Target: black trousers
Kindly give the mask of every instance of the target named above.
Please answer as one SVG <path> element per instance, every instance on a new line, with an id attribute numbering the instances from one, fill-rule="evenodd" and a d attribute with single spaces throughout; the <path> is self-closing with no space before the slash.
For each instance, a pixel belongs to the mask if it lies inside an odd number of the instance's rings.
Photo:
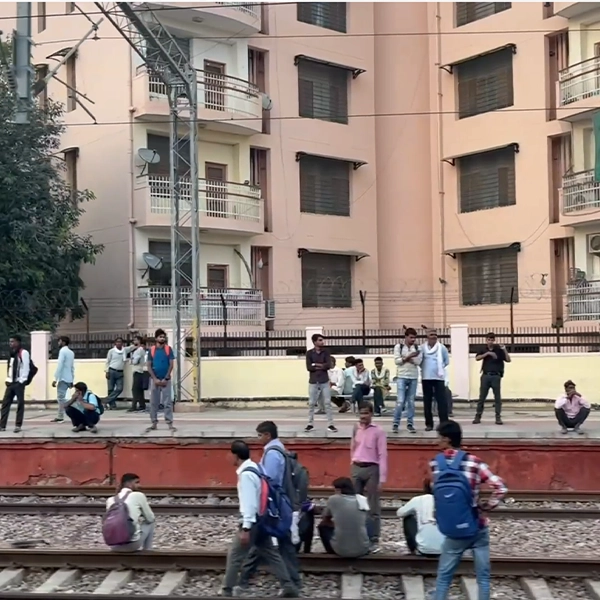
<path id="1" fill-rule="evenodd" d="M 132 410 L 145 410 L 146 404 L 144 391 L 145 393 L 144 385 L 145 379 L 148 375 L 144 373 L 135 372 L 133 373 L 132 396 Z"/>
<path id="2" fill-rule="evenodd" d="M 11 406 L 15 397 L 17 401 L 16 427 L 21 427 L 23 423 L 25 406 L 24 397 L 25 385 L 19 382 L 7 384 L 0 411 L 0 429 L 4 429 L 6 428 Z"/>
<path id="3" fill-rule="evenodd" d="M 425 423 L 426 427 L 434 427 L 432 408 L 434 398 L 438 408 L 438 414 L 440 423 L 448 420 L 448 410 L 445 381 L 441 380 L 422 380 L 423 398 L 424 405 Z"/>
<path id="4" fill-rule="evenodd" d="M 326 553 L 331 554 L 336 554 L 331 544 L 335 531 L 334 526 L 322 523 L 318 525 L 318 530 L 321 541 Z"/>
<path id="5" fill-rule="evenodd" d="M 476 411 L 476 416 L 481 416 L 483 413 L 486 399 L 490 389 L 492 390 L 494 398 L 495 416 L 500 418 L 502 409 L 501 388 L 501 380 L 502 378 L 500 374 L 491 374 L 483 373 L 481 376 L 479 398 Z"/>
<path id="6" fill-rule="evenodd" d="M 307 554 L 311 554 L 312 543 L 314 534 L 315 510 L 311 510 L 306 512 L 301 512 L 298 524 L 298 531 L 300 542 L 295 545 L 296 552 L 300 552 L 302 548 L 303 553 Z"/>
<path id="7" fill-rule="evenodd" d="M 591 410 L 587 408 L 581 408 L 575 417 L 571 419 L 566 414 L 563 408 L 559 409 L 555 409 L 555 414 L 558 421 L 561 426 L 567 428 L 574 428 L 578 426 L 582 425 L 589 415 Z"/>
<path id="8" fill-rule="evenodd" d="M 65 412 L 70 419 L 74 427 L 82 426 L 89 427 L 95 426 L 100 421 L 100 415 L 94 410 L 86 410 L 82 412 L 73 406 L 69 406 Z"/>
<path id="9" fill-rule="evenodd" d="M 439 556 L 430 554 L 423 554 L 419 552 L 416 540 L 418 529 L 418 524 L 416 516 L 413 514 L 403 517 L 403 529 L 408 548 L 411 553 L 430 558 L 439 558 Z"/>

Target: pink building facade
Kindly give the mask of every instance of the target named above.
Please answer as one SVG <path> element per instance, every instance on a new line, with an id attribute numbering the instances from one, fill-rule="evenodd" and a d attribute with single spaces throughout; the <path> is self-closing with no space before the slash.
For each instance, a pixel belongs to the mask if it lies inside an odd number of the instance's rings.
<path id="1" fill-rule="evenodd" d="M 226 300 L 228 324 L 232 329 L 295 329 L 315 324 L 334 329 L 416 326 L 446 326 L 463 322 L 472 327 L 547 326 L 600 319 L 600 185 L 593 176 L 596 157 L 593 114 L 600 92 L 600 5 L 593 3 L 352 3 L 271 4 L 157 3 L 159 20 L 176 36 L 199 72 L 199 164 L 201 203 L 202 326 L 223 327 L 222 297 Z M 99 27 L 97 40 L 88 39 L 59 74 L 98 121 L 96 125 L 61 82 L 51 81 L 47 94 L 66 103 L 64 144 L 67 173 L 74 185 L 93 190 L 97 199 L 88 205 L 80 227 L 106 246 L 97 263 L 82 270 L 92 330 L 105 331 L 134 326 L 144 330 L 170 324 L 168 108 L 162 84 L 148 75 L 140 60 L 106 20 Z M 90 29 L 90 22 L 69 3 L 34 3 L 34 61 L 42 70 Z M 161 161 L 147 166 L 140 157 L 140 149 L 156 150 Z M 163 269 L 147 269 L 144 252 L 161 257 Z M 100 16 L 91 2 L 77 5 L 96 21 Z M 15 16 L 15 3 L 2 3 L 2 15 Z"/>

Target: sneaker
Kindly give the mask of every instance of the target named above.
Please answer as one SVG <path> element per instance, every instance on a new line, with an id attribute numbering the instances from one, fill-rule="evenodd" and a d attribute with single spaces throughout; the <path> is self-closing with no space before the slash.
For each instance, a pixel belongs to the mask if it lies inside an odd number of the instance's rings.
<path id="1" fill-rule="evenodd" d="M 73 432 L 80 432 L 85 430 L 85 426 L 77 426 L 72 429 Z"/>
<path id="2" fill-rule="evenodd" d="M 397 425 L 393 425 L 392 432 L 393 433 L 397 434 L 399 431 L 399 426 Z"/>
<path id="3" fill-rule="evenodd" d="M 481 422 L 481 417 L 480 415 L 476 415 L 472 422 L 472 424 L 480 424 Z"/>
<path id="4" fill-rule="evenodd" d="M 0 432 L 5 432 L 6 430 L 6 428 L 4 427 L 2 428 L 0 428 Z"/>
<path id="5" fill-rule="evenodd" d="M 64 419 L 60 418 L 55 418 L 50 422 L 56 423 L 60 423 L 64 422 Z"/>
<path id="6" fill-rule="evenodd" d="M 157 424 L 155 423 L 153 423 L 144 431 L 148 432 L 152 431 L 157 430 Z"/>
<path id="7" fill-rule="evenodd" d="M 408 426 L 407 424 L 407 429 L 411 434 L 415 434 L 416 432 L 416 430 L 414 426 L 410 424 Z"/>
<path id="8" fill-rule="evenodd" d="M 15 427 L 13 431 L 14 433 L 18 433 L 21 432 L 21 427 Z"/>
<path id="9" fill-rule="evenodd" d="M 384 406 L 381 410 L 381 414 L 386 414 L 388 411 Z"/>
<path id="10" fill-rule="evenodd" d="M 285 588 L 281 590 L 278 594 L 278 597 L 287 598 L 298 598 L 300 595 L 297 589 L 293 588 L 289 587 L 291 588 Z"/>
<path id="11" fill-rule="evenodd" d="M 314 425 L 310 424 L 309 424 L 305 427 L 304 431 L 307 432 L 309 432 L 314 430 Z"/>
<path id="12" fill-rule="evenodd" d="M 97 433 L 98 431 L 97 427 L 95 426 L 93 426 L 89 428 L 89 431 L 92 433 Z"/>
<path id="13" fill-rule="evenodd" d="M 177 430 L 173 423 L 168 423 L 168 429 L 173 432 L 176 432 Z"/>
<path id="14" fill-rule="evenodd" d="M 228 597 L 233 597 L 233 590 L 230 588 L 222 588 L 218 591 L 217 596 Z"/>
<path id="15" fill-rule="evenodd" d="M 578 425 L 574 428 L 574 432 L 578 434 L 579 435 L 583 435 L 584 433 L 580 426 Z"/>
<path id="16" fill-rule="evenodd" d="M 568 434 L 568 430 L 567 428 L 563 426 L 561 429 L 561 434 Z"/>
<path id="17" fill-rule="evenodd" d="M 425 429 L 426 433 L 427 432 L 433 431 L 433 427 L 431 426 L 427 426 Z"/>
<path id="18" fill-rule="evenodd" d="M 503 422 L 500 416 L 497 416 L 495 420 L 495 424 L 499 425 L 503 425 Z"/>
<path id="19" fill-rule="evenodd" d="M 378 542 L 372 542 L 370 547 L 369 552 L 371 554 L 379 553 L 381 550 L 380 546 L 379 548 Z"/>
<path id="20" fill-rule="evenodd" d="M 327 428 L 328 431 L 333 433 L 337 433 L 338 431 L 338 429 L 333 425 L 329 425 Z"/>

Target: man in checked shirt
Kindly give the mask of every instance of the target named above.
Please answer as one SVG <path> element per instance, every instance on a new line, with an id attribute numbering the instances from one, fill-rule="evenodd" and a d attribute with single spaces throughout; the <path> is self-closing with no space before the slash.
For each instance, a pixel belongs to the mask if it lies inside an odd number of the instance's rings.
<path id="1" fill-rule="evenodd" d="M 446 537 L 442 547 L 442 553 L 439 559 L 435 594 L 435 600 L 447 600 L 452 579 L 465 551 L 471 549 L 473 553 L 478 589 L 478 600 L 490 600 L 490 556 L 488 519 L 484 513 L 497 507 L 508 492 L 503 480 L 493 474 L 487 464 L 474 455 L 466 453 L 461 462 L 460 469 L 471 485 L 473 493 L 473 506 L 478 510 L 480 530 L 474 537 L 463 539 L 451 539 Z M 450 420 L 440 424 L 437 429 L 438 435 L 438 444 L 449 464 L 461 449 L 462 435 L 461 427 L 457 422 Z M 491 489 L 491 497 L 486 501 L 478 499 L 482 484 L 488 484 Z M 432 460 L 430 464 L 434 481 L 439 471 L 436 461 Z"/>

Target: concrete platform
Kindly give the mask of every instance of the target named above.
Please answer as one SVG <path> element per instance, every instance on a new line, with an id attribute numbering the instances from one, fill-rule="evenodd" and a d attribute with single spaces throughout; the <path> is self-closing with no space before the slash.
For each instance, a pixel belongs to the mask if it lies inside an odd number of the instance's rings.
<path id="1" fill-rule="evenodd" d="M 176 432 L 169 432 L 162 421 L 157 432 L 144 433 L 149 423 L 148 415 L 111 411 L 104 414 L 97 434 L 72 432 L 70 424 L 51 424 L 55 411 L 28 411 L 23 431 L 13 434 L 14 412 L 10 418 L 8 431 L 0 434 L 0 486 L 21 485 L 85 485 L 114 484 L 124 472 L 138 472 L 146 486 L 197 487 L 236 485 L 236 478 L 229 449 L 232 438 L 243 438 L 249 441 L 253 457 L 258 460 L 262 452 L 256 441 L 255 426 L 267 418 L 275 421 L 288 448 L 296 451 L 309 472 L 312 486 L 330 486 L 333 479 L 348 474 L 350 466 L 349 440 L 357 415 L 334 413 L 339 433 L 327 433 L 324 416 L 317 416 L 315 431 L 307 434 L 303 431 L 306 421 L 306 410 L 294 409 L 230 410 L 213 408 L 201 413 L 176 414 Z M 599 490 L 600 484 L 600 412 L 594 411 L 586 423 L 585 435 L 561 435 L 552 413 L 546 410 L 508 410 L 503 416 L 505 424 L 500 426 L 493 424 L 493 410 L 487 412 L 482 425 L 472 425 L 473 410 L 455 410 L 455 419 L 463 424 L 466 439 L 465 448 L 481 456 L 495 472 L 504 478 L 509 488 L 523 490 Z M 386 486 L 392 488 L 419 488 L 428 469 L 428 463 L 437 451 L 435 432 L 424 432 L 422 415 L 416 418 L 417 434 L 411 435 L 405 429 L 396 435 L 391 433 L 392 418 L 389 414 L 375 420 L 388 431 L 389 474 Z"/>

